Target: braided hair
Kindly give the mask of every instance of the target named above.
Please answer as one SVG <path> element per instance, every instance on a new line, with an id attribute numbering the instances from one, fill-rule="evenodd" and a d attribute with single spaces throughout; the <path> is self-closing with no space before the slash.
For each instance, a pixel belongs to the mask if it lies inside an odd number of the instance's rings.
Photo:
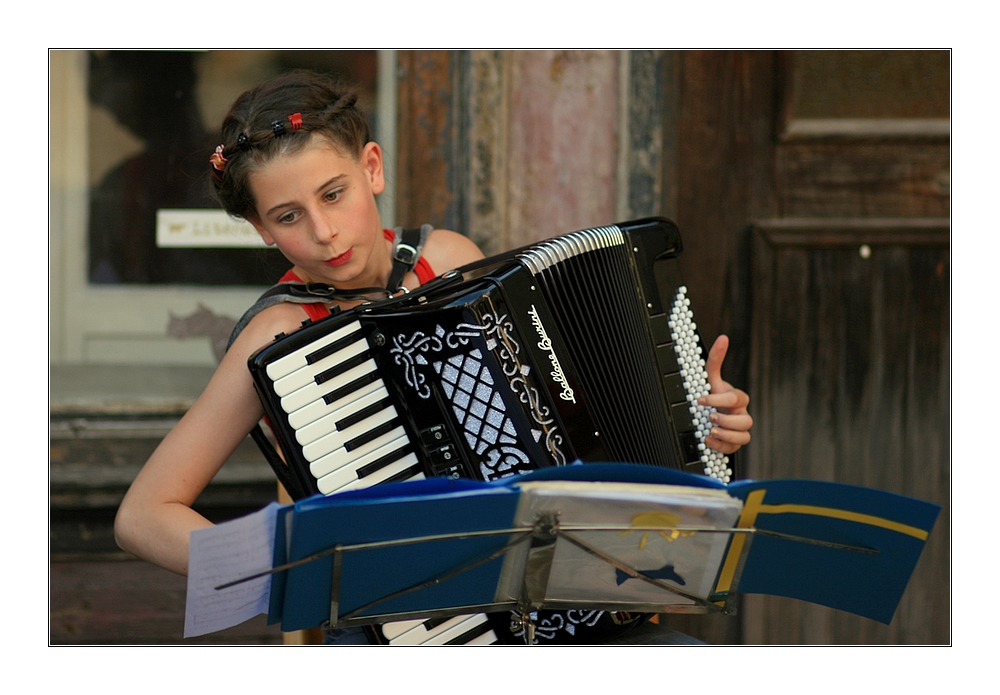
<path id="1" fill-rule="evenodd" d="M 276 157 L 300 151 L 315 133 L 323 135 L 340 154 L 359 158 L 365 145 L 371 141 L 369 126 L 364 116 L 356 106 L 357 94 L 332 78 L 319 73 L 301 70 L 287 73 L 244 92 L 234 103 L 222 124 L 222 143 L 211 159 L 214 191 L 223 208 L 231 215 L 250 220 L 257 219 L 256 204 L 249 183 L 249 175 Z"/>

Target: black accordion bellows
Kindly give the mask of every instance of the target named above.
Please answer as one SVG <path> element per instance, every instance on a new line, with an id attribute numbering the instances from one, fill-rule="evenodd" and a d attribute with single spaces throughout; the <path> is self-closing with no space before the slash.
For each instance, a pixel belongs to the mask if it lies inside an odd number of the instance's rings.
<path id="1" fill-rule="evenodd" d="M 606 227 L 571 234 L 543 243 L 520 255 L 552 308 L 556 327 L 561 334 L 573 338 L 566 340 L 566 350 L 588 392 L 589 404 L 610 460 L 675 467 L 679 467 L 665 425 L 669 418 L 647 331 L 645 313 L 636 290 L 630 256 L 635 251 L 625 245 L 622 232 L 618 228 Z"/>

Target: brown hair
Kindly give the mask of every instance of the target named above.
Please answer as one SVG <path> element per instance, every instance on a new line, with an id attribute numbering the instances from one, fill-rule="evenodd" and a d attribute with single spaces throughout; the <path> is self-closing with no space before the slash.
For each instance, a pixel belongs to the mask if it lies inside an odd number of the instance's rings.
<path id="1" fill-rule="evenodd" d="M 294 71 L 252 88 L 237 98 L 223 122 L 222 129 L 223 156 L 226 160 L 222 171 L 212 168 L 214 189 L 222 206 L 229 214 L 246 219 L 257 218 L 256 204 L 249 186 L 249 175 L 276 156 L 297 152 L 309 141 L 313 133 L 323 134 L 342 155 L 359 158 L 364 147 L 371 140 L 369 126 L 363 114 L 356 108 L 357 94 L 329 76 L 309 71 Z M 294 114 L 301 114 L 301 128 L 295 131 L 288 117 Z M 284 132 L 276 136 L 272 123 L 280 123 Z"/>

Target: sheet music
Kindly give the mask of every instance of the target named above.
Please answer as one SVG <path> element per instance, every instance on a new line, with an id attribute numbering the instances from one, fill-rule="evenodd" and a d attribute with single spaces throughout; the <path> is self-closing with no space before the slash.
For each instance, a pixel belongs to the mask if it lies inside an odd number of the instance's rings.
<path id="1" fill-rule="evenodd" d="M 597 483 L 574 481 L 523 482 L 519 486 L 522 493 L 516 520 L 517 525 L 530 525 L 543 512 L 557 513 L 560 524 L 622 525 L 627 531 L 574 531 L 573 535 L 617 561 L 704 600 L 711 594 L 729 539 L 729 534 L 686 531 L 668 532 L 649 530 L 658 527 L 732 529 L 743 505 L 722 490 L 683 486 L 622 483 Z M 694 601 L 631 577 L 610 564 L 560 537 L 556 544 L 545 595 L 548 600 L 605 602 L 609 597 L 625 602 L 671 605 L 692 605 Z M 499 591 L 514 599 L 519 594 L 524 560 L 511 553 Z"/>
<path id="2" fill-rule="evenodd" d="M 216 586 L 271 569 L 275 544 L 276 514 L 281 505 L 274 502 L 259 511 L 241 518 L 191 532 L 184 638 L 198 636 L 237 625 L 259 614 L 267 612 L 271 581 L 270 575 L 217 591 Z"/>

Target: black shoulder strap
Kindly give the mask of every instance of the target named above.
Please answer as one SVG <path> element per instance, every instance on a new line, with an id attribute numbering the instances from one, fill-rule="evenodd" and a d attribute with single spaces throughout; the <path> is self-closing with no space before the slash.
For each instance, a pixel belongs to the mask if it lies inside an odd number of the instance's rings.
<path id="1" fill-rule="evenodd" d="M 303 304 L 329 302 L 334 298 L 324 288 L 331 289 L 324 285 L 312 285 L 301 283 L 286 282 L 274 285 L 261 295 L 258 299 L 243 315 L 236 324 L 227 343 L 227 350 L 231 347 L 236 338 L 256 315 L 265 309 L 280 303 L 290 302 Z"/>
<path id="2" fill-rule="evenodd" d="M 433 227 L 429 224 L 423 224 L 420 229 L 408 229 L 396 228 L 392 251 L 393 265 L 387 286 L 388 291 L 394 293 L 399 290 L 405 274 L 414 268 L 421 255 L 423 247 Z"/>
<path id="3" fill-rule="evenodd" d="M 227 344 L 227 350 L 254 316 L 270 306 L 285 302 L 305 304 L 310 303 L 326 303 L 336 300 L 370 299 L 369 295 L 382 292 L 390 296 L 399 290 L 405 274 L 414 268 L 421 255 L 424 246 L 433 226 L 425 223 L 420 229 L 396 229 L 393 245 L 393 266 L 386 289 L 378 288 L 368 288 L 350 291 L 342 291 L 327 285 L 287 282 L 274 285 L 261 295 L 255 303 L 245 312 L 234 328 Z"/>

